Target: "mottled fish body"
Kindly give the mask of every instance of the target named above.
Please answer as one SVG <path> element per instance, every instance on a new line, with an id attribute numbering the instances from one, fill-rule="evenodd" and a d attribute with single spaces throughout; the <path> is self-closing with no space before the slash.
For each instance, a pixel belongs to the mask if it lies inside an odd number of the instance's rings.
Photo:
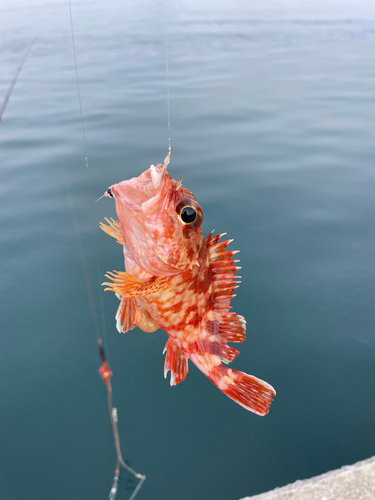
<path id="1" fill-rule="evenodd" d="M 164 373 L 171 372 L 171 386 L 185 379 L 188 369 L 188 358 L 224 393 L 243 407 L 259 415 L 266 415 L 275 392 L 272 386 L 257 378 L 226 366 L 240 352 L 227 344 L 230 342 L 244 342 L 246 323 L 243 317 L 230 311 L 230 302 L 239 283 L 237 261 L 233 257 L 238 252 L 226 250 L 231 240 L 219 241 L 222 235 L 203 237 L 200 225 L 203 219 L 203 212 L 191 192 L 171 177 L 167 171 L 170 155 L 163 164 L 153 165 L 138 177 L 115 184 L 108 189 L 106 196 L 114 197 L 119 221 L 107 220 L 107 224 L 101 224 L 102 229 L 123 245 L 126 272 L 113 272 L 106 275 L 111 281 L 104 284 L 121 298 L 121 302 L 116 315 L 117 329 L 121 332 L 125 332 L 137 326 L 148 332 L 161 328 L 167 332 L 169 337 L 164 351 L 166 355 Z"/>

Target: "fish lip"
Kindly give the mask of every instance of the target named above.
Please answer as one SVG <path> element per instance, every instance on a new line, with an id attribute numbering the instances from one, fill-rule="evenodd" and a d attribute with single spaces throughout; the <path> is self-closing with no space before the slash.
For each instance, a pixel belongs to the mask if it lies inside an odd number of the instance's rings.
<path id="1" fill-rule="evenodd" d="M 167 184 L 166 180 L 167 174 L 166 170 L 170 157 L 170 152 L 166 158 L 163 164 L 151 165 L 150 168 L 139 176 L 110 186 L 107 192 L 111 192 L 116 200 L 129 209 L 134 212 L 142 212 L 147 215 L 155 212 L 160 201 L 167 188 Z"/>
<path id="2" fill-rule="evenodd" d="M 126 183 L 131 181 L 124 181 L 116 185 L 111 186 L 111 190 L 114 195 L 116 202 L 119 201 L 128 208 L 133 211 L 138 212 L 142 211 L 142 203 L 140 204 L 135 202 L 136 196 L 134 192 L 132 197 L 130 191 L 127 187 L 134 189 L 131 185 L 127 186 L 126 187 Z"/>

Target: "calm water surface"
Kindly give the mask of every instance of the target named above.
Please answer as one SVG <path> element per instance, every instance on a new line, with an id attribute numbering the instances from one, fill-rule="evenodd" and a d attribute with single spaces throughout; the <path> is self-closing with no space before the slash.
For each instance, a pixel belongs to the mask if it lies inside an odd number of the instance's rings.
<path id="1" fill-rule="evenodd" d="M 235 500 L 374 455 L 375 247 L 375 6 L 369 2 L 292 2 L 286 1 L 148 1 L 72 1 L 89 167 L 85 166 L 68 5 L 66 0 L 0 1 L 0 103 L 4 97 L 26 47 L 35 36 L 38 40 L 23 68 L 0 127 L 1 348 L 0 353 L 0 497 L 10 499 L 106 499 L 112 482 L 115 457 L 106 405 L 106 392 L 98 377 L 99 360 L 75 227 L 79 228 L 99 318 L 105 325 L 105 345 L 113 373 L 114 403 L 118 407 L 123 453 L 134 468 L 148 475 L 138 499 L 169 500 Z M 278 392 L 268 417 L 256 417 L 225 397 L 192 364 L 186 380 L 172 389 L 163 377 L 163 348 L 167 338 L 166 332 L 147 334 L 137 329 L 122 336 L 116 332 L 114 316 L 118 303 L 113 294 L 103 292 L 100 285 L 107 270 L 123 269 L 121 246 L 99 230 L 99 221 L 115 215 L 113 200 L 95 201 L 110 184 L 136 175 L 165 157 L 168 144 L 165 56 L 166 17 L 168 21 L 172 150 L 171 174 L 194 192 L 204 211 L 204 235 L 213 229 L 234 238 L 233 249 L 240 249 L 243 282 L 232 305 L 248 322 L 248 338 L 233 366 L 269 381 Z M 117 499 L 129 498 L 134 482 L 123 473 Z"/>

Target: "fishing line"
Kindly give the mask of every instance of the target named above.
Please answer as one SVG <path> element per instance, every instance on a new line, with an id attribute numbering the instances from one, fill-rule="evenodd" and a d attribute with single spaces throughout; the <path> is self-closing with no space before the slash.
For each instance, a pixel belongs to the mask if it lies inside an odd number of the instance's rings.
<path id="1" fill-rule="evenodd" d="M 30 43 L 16 71 L 15 75 L 7 92 L 3 103 L 0 109 L 0 125 L 2 122 L 4 113 L 8 104 L 14 88 L 17 82 L 18 77 L 29 54 L 31 50 L 37 39 L 35 37 Z"/>
<path id="2" fill-rule="evenodd" d="M 75 214 L 75 210 L 74 203 L 72 198 L 68 174 L 65 168 L 68 196 L 73 224 L 79 251 L 80 258 L 84 276 L 84 280 L 88 297 L 100 357 L 102 364 L 99 372 L 107 389 L 107 401 L 116 452 L 117 454 L 117 459 L 114 479 L 109 496 L 109 500 L 114 500 L 117 492 L 120 469 L 120 464 L 130 473 L 139 480 L 138 484 L 129 500 L 133 500 L 141 487 L 147 476 L 138 473 L 125 463 L 122 457 L 119 435 L 117 424 L 118 420 L 117 409 L 112 406 L 112 388 L 110 380 L 112 373 L 107 362 L 102 342 L 98 317 L 96 309 L 92 283 L 84 252 L 80 229 Z"/>
<path id="3" fill-rule="evenodd" d="M 114 500 L 117 493 L 120 470 L 120 465 L 140 481 L 139 482 L 129 500 L 133 500 L 141 487 L 147 476 L 138 473 L 126 464 L 122 457 L 119 435 L 117 424 L 118 420 L 117 413 L 117 409 L 113 407 L 112 400 L 112 388 L 110 378 L 113 375 L 106 360 L 95 303 L 92 284 L 84 252 L 82 241 L 78 224 L 74 215 L 74 207 L 72 198 L 69 191 L 69 199 L 71 206 L 72 216 L 78 244 L 80 257 L 84 275 L 84 279 L 89 300 L 100 357 L 102 363 L 99 372 L 107 389 L 107 398 L 108 408 L 112 429 L 117 458 L 115 473 L 112 486 L 109 495 L 109 500 Z M 88 168 L 88 158 L 82 107 L 75 42 L 71 4 L 71 0 L 69 0 L 69 6 L 71 30 L 75 67 L 78 97 L 80 109 L 83 142 L 84 148 L 86 168 Z M 102 296 L 100 294 L 100 304 L 103 322 L 103 330 L 105 334 L 105 327 L 104 306 Z M 96 252 L 96 268 L 99 276 L 98 252 Z"/>
<path id="4" fill-rule="evenodd" d="M 80 110 L 81 120 L 82 133 L 84 149 L 86 168 L 88 168 L 88 159 L 86 141 L 85 130 L 83 116 L 80 87 L 77 62 L 75 44 L 74 30 L 73 25 L 73 21 L 71 5 L 71 0 L 69 0 L 69 4 L 70 20 L 72 37 L 73 49 L 75 65 L 76 78 L 77 88 L 78 97 Z"/>
<path id="5" fill-rule="evenodd" d="M 169 78 L 169 55 L 168 38 L 168 34 L 167 3 L 165 3 L 165 51 L 166 71 L 166 75 L 167 97 L 167 112 L 168 126 L 169 148 L 169 153 L 171 153 L 171 137 L 170 114 L 170 101 Z"/>
<path id="6" fill-rule="evenodd" d="M 66 180 L 68 196 L 71 211 L 72 221 L 78 247 L 81 264 L 83 272 L 84 279 L 86 290 L 88 297 L 91 314 L 93 322 L 96 339 L 101 339 L 101 334 L 99 321 L 95 304 L 95 300 L 93 292 L 93 287 L 90 274 L 85 256 L 80 230 L 77 219 L 75 215 L 75 209 L 73 199 L 71 193 L 69 178 L 67 170 L 65 169 Z"/>

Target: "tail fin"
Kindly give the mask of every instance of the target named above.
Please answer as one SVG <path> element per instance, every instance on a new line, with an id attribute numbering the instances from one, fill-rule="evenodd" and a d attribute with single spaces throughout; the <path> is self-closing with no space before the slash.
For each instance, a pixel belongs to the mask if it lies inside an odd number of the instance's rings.
<path id="1" fill-rule="evenodd" d="M 228 373 L 228 374 L 219 379 L 218 383 L 214 382 L 217 387 L 223 391 L 227 396 L 246 409 L 255 413 L 258 415 L 263 416 L 267 414 L 269 410 L 269 407 L 276 393 L 273 387 L 266 382 L 253 376 L 247 374 L 241 371 L 233 370 L 223 367 Z M 231 383 L 227 384 L 227 376 Z"/>
<path id="2" fill-rule="evenodd" d="M 228 368 L 221 364 L 215 364 L 210 360 L 208 363 L 208 356 L 193 355 L 191 359 L 202 372 L 206 374 L 211 381 L 227 396 L 246 409 L 258 415 L 263 416 L 267 414 L 271 403 L 276 393 L 273 387 L 264 381 L 240 371 Z"/>

